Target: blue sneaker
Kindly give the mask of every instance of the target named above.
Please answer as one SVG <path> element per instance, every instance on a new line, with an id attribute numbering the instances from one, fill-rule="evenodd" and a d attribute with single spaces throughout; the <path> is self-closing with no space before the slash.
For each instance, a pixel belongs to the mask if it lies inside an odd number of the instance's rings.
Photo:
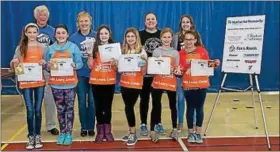
<path id="1" fill-rule="evenodd" d="M 58 138 L 57 140 L 57 144 L 60 145 L 62 145 L 64 142 L 66 134 L 65 133 L 61 133 Z"/>
<path id="2" fill-rule="evenodd" d="M 187 139 L 189 143 L 195 143 L 196 141 L 196 134 L 194 133 L 190 133 L 189 132 L 188 137 Z"/>
<path id="3" fill-rule="evenodd" d="M 70 134 L 66 134 L 65 140 L 64 141 L 64 145 L 71 145 L 72 143 L 72 135 Z"/>
<path id="4" fill-rule="evenodd" d="M 141 124 L 140 129 L 140 135 L 143 136 L 147 136 L 148 134 L 148 130 L 146 124 Z"/>
<path id="5" fill-rule="evenodd" d="M 200 134 L 196 134 L 196 141 L 195 139 L 196 143 L 201 144 L 203 143 L 203 140 Z"/>
<path id="6" fill-rule="evenodd" d="M 154 130 L 159 134 L 164 135 L 166 134 L 164 129 L 161 123 L 160 123 L 156 125 L 155 126 Z"/>

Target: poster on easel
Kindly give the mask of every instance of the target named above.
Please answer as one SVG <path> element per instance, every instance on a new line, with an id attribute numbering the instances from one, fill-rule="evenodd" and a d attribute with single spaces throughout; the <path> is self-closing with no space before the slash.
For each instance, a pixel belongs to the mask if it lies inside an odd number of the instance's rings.
<path id="1" fill-rule="evenodd" d="M 265 24 L 265 15 L 259 15 L 257 16 L 252 16 L 232 17 L 228 17 L 226 21 L 226 26 L 224 44 L 223 53 L 222 72 L 229 73 L 235 73 L 256 74 L 260 74 L 261 70 L 262 51 L 263 45 L 264 32 Z"/>

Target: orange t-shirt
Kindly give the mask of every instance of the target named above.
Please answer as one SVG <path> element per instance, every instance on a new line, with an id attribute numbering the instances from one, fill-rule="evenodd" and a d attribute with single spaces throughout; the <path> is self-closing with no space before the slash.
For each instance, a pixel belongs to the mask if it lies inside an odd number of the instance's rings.
<path id="1" fill-rule="evenodd" d="M 187 72 L 184 72 L 182 80 L 182 86 L 184 89 L 195 88 L 207 88 L 210 86 L 209 77 L 207 76 L 191 76 L 191 74 L 187 74 Z M 185 50 L 181 50 L 180 55 L 180 64 L 182 63 L 186 70 L 186 67 L 190 67 L 190 65 L 188 64 L 184 64 L 188 61 L 185 60 L 200 59 L 209 59 L 207 51 L 202 47 L 197 47 L 195 51 L 195 53 L 191 54 L 187 54 L 186 55 Z"/>
<path id="2" fill-rule="evenodd" d="M 25 57 L 21 56 L 20 58 L 20 62 L 27 63 L 39 63 L 42 58 L 43 54 L 41 49 L 39 45 L 35 48 L 28 48 L 26 54 L 26 56 Z M 43 75 L 43 80 L 41 81 L 20 81 L 19 84 L 19 88 L 23 89 L 24 88 L 33 88 L 43 86 L 45 85 L 45 80 Z M 42 72 L 43 74 L 43 71 Z"/>
<path id="3" fill-rule="evenodd" d="M 50 73 L 49 80 L 49 84 L 56 85 L 66 85 L 77 84 L 78 82 L 78 80 L 76 72 L 73 68 L 73 73 L 75 73 L 71 76 L 52 76 Z M 52 59 L 59 58 L 72 58 L 72 57 L 69 50 L 65 50 L 67 51 L 61 52 L 55 51 L 54 55 L 53 55 Z"/>
<path id="4" fill-rule="evenodd" d="M 153 79 L 152 86 L 153 88 L 167 90 L 172 91 L 176 91 L 177 85 L 177 83 L 175 75 L 173 73 L 169 75 L 155 75 Z M 175 62 L 174 57 L 170 57 L 169 55 L 169 57 L 171 60 L 171 66 L 173 67 L 175 66 Z"/>
<path id="5" fill-rule="evenodd" d="M 102 64 L 99 53 L 96 53 L 96 57 L 93 62 L 94 62 L 91 71 L 89 83 L 91 84 L 104 85 L 111 85 L 116 83 L 116 70 L 111 66 L 109 62 L 103 62 Z"/>

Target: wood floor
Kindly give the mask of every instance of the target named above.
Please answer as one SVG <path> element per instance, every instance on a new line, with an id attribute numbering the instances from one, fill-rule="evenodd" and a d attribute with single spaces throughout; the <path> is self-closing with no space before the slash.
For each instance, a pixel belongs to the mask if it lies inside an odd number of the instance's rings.
<path id="1" fill-rule="evenodd" d="M 72 146 L 57 146 L 54 142 L 58 136 L 53 136 L 46 132 L 45 121 L 44 107 L 42 107 L 43 112 L 42 129 L 42 139 L 44 143 L 43 150 L 114 150 L 143 151 L 154 150 L 175 151 L 190 150 L 194 151 L 211 150 L 267 150 L 264 128 L 260 106 L 257 96 L 255 96 L 257 123 L 257 130 L 254 119 L 254 109 L 252 108 L 251 93 L 222 93 L 207 134 L 204 141 L 204 144 L 200 145 L 195 144 L 193 145 L 188 144 L 186 140 L 186 121 L 184 121 L 184 130 L 180 133 L 181 139 L 178 143 L 167 138 L 172 126 L 170 116 L 170 112 L 167 97 L 164 93 L 163 99 L 162 122 L 168 135 L 163 136 L 159 143 L 154 144 L 145 137 L 140 137 L 140 141 L 134 146 L 128 147 L 121 141 L 110 143 L 96 145 L 93 141 L 93 137 L 80 137 L 80 124 L 78 114 L 77 99 L 75 102 L 75 118 L 73 132 L 73 138 L 75 141 Z M 27 131 L 26 120 L 26 111 L 20 100 L 20 96 L 1 96 L 1 150 L 12 150 L 16 151 L 25 149 Z M 279 94 L 272 94 L 262 93 L 262 96 L 269 136 L 271 141 L 272 150 L 279 150 Z M 127 124 L 124 112 L 124 105 L 120 94 L 116 94 L 114 98 L 112 122 L 113 126 L 112 130 L 114 135 L 117 140 L 127 133 Z M 213 93 L 209 93 L 206 100 L 204 121 L 203 126 L 204 131 L 217 94 Z M 140 124 L 139 107 L 139 101 L 135 107 L 137 127 L 138 129 Z M 185 146 L 186 149 L 181 148 Z"/>

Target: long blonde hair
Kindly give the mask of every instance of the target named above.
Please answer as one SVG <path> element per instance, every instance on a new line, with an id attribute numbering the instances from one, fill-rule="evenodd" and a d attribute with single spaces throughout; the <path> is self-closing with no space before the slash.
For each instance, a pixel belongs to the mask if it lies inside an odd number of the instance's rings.
<path id="1" fill-rule="evenodd" d="M 137 54 L 141 52 L 141 48 L 142 48 L 141 42 L 138 30 L 136 28 L 132 27 L 131 27 L 127 29 L 124 35 L 122 49 L 122 53 L 124 54 L 128 54 L 128 50 L 135 50 L 135 51 Z M 136 41 L 135 48 L 130 48 L 126 41 L 126 35 L 130 32 L 132 32 L 136 37 Z"/>

